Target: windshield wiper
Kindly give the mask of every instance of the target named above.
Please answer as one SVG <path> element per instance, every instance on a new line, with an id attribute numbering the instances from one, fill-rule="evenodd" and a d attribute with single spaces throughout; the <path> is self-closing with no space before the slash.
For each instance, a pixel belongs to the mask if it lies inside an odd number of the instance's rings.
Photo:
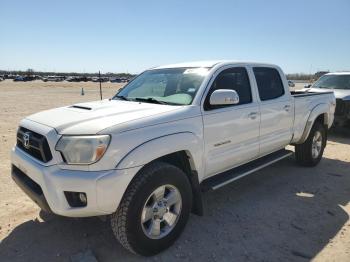
<path id="1" fill-rule="evenodd" d="M 117 98 L 121 100 L 129 101 L 130 100 L 126 97 L 121 95 L 116 95 L 115 98 Z"/>
<path id="2" fill-rule="evenodd" d="M 151 97 L 147 98 L 134 98 L 135 101 L 144 102 L 159 104 L 169 104 L 169 103 L 155 99 Z"/>

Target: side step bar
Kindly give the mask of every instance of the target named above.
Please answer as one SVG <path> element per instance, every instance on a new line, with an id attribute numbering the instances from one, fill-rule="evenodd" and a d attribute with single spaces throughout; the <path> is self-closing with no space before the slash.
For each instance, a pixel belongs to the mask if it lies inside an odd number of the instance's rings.
<path id="1" fill-rule="evenodd" d="M 282 150 L 277 151 L 248 163 L 216 175 L 204 180 L 201 184 L 202 191 L 215 190 L 223 186 L 235 181 L 252 173 L 270 165 L 289 156 L 293 154 L 293 152 L 289 150 L 282 149 Z"/>

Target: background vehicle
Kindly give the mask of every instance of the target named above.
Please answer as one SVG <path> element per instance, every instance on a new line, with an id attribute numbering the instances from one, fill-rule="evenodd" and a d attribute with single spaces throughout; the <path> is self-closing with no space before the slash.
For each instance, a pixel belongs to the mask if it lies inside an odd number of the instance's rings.
<path id="1" fill-rule="evenodd" d="M 291 80 L 288 80 L 288 85 L 291 87 L 295 87 L 295 83 Z"/>
<path id="2" fill-rule="evenodd" d="M 36 76 L 17 76 L 12 80 L 15 81 L 22 81 L 26 82 L 27 81 L 31 81 L 36 80 Z"/>
<path id="3" fill-rule="evenodd" d="M 191 212 L 202 216 L 201 191 L 214 190 L 289 156 L 293 153 L 284 148 L 290 144 L 294 145 L 296 158 L 301 165 L 312 167 L 320 161 L 326 144 L 328 128 L 332 125 L 335 106 L 335 98 L 333 92 L 319 93 L 301 91 L 290 92 L 287 80 L 278 66 L 268 64 L 213 61 L 188 63 L 164 66 L 145 71 L 124 87 L 113 99 L 74 105 L 40 112 L 22 120 L 17 135 L 17 143 L 12 152 L 12 178 L 43 209 L 60 215 L 75 217 L 110 215 L 113 232 L 123 246 L 133 252 L 143 255 L 153 255 L 170 246 L 181 233 Z"/>
<path id="4" fill-rule="evenodd" d="M 121 83 L 122 81 L 122 79 L 117 77 L 116 78 L 112 78 L 111 77 L 110 82 L 115 83 Z"/>
<path id="5" fill-rule="evenodd" d="M 333 91 L 336 98 L 336 104 L 334 126 L 345 126 L 350 127 L 350 72 L 341 72 L 339 73 L 330 73 L 326 74 L 319 78 L 319 80 L 309 87 L 311 92 L 316 92 Z"/>
<path id="6" fill-rule="evenodd" d="M 108 82 L 109 80 L 109 78 L 107 77 L 94 77 L 90 80 L 93 82 Z"/>
<path id="7" fill-rule="evenodd" d="M 16 76 L 13 80 L 14 81 L 24 81 L 24 77 L 20 76 Z"/>
<path id="8" fill-rule="evenodd" d="M 76 77 L 74 76 L 68 76 L 65 80 L 69 82 L 74 82 L 74 81 Z"/>
<path id="9" fill-rule="evenodd" d="M 65 80 L 67 81 L 70 82 L 87 82 L 91 80 L 91 78 L 84 76 L 71 76 L 73 77 L 69 77 Z"/>
<path id="10" fill-rule="evenodd" d="M 128 78 L 120 77 L 122 78 L 116 77 L 115 78 L 111 78 L 110 81 L 110 82 L 115 83 L 125 83 L 129 82 L 129 79 Z"/>
<path id="11" fill-rule="evenodd" d="M 41 79 L 45 82 L 49 82 L 47 81 L 52 82 L 60 82 L 65 80 L 65 77 L 63 76 L 49 76 Z"/>

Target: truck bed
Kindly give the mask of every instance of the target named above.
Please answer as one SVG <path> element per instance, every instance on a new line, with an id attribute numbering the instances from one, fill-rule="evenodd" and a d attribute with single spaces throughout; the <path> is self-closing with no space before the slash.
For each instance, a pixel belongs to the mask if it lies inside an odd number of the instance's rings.
<path id="1" fill-rule="evenodd" d="M 294 109 L 295 113 L 294 124 L 294 130 L 293 143 L 298 141 L 301 137 L 306 126 L 306 124 L 310 114 L 315 107 L 321 104 L 326 104 L 331 105 L 332 101 L 334 100 L 334 96 L 333 92 L 316 92 L 301 90 L 291 91 L 291 94 L 294 99 Z"/>

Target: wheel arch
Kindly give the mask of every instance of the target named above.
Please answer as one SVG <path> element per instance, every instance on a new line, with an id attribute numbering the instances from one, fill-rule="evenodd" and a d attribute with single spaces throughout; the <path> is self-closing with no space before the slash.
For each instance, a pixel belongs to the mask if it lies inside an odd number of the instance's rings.
<path id="1" fill-rule="evenodd" d="M 323 104 L 319 104 L 311 110 L 310 114 L 307 121 L 302 135 L 300 139 L 294 144 L 300 144 L 304 143 L 309 135 L 312 128 L 315 122 L 317 121 L 325 125 L 326 129 L 330 128 L 331 122 L 330 124 L 329 106 L 328 104 L 322 103 Z"/>
<path id="2" fill-rule="evenodd" d="M 203 209 L 200 186 L 199 187 L 200 177 L 203 172 L 202 155 L 202 144 L 199 139 L 193 133 L 187 132 L 183 133 L 179 133 L 163 136 L 146 142 L 131 150 L 116 166 L 117 169 L 125 169 L 137 166 L 141 167 L 131 180 L 129 184 L 130 185 L 137 175 L 141 172 L 143 167 L 155 161 L 164 162 L 176 166 L 184 172 L 188 178 L 192 188 L 193 200 L 192 212 L 198 215 L 203 215 Z"/>
<path id="3" fill-rule="evenodd" d="M 190 132 L 182 132 L 162 136 L 146 141 L 129 151 L 117 164 L 115 168 L 118 169 L 123 169 L 146 165 L 146 164 L 171 154 L 180 154 L 176 152 L 181 152 L 186 154 L 188 158 L 191 169 L 197 171 L 201 175 L 203 171 L 202 155 L 203 145 L 200 139 L 194 134 Z"/>
<path id="4" fill-rule="evenodd" d="M 178 151 L 159 158 L 153 161 L 160 161 L 168 163 L 178 167 L 185 173 L 191 185 L 192 190 L 193 204 L 192 209 L 192 213 L 201 216 L 203 215 L 203 205 L 200 185 L 198 175 L 198 173 L 195 169 L 194 165 L 193 160 L 187 151 Z"/>

